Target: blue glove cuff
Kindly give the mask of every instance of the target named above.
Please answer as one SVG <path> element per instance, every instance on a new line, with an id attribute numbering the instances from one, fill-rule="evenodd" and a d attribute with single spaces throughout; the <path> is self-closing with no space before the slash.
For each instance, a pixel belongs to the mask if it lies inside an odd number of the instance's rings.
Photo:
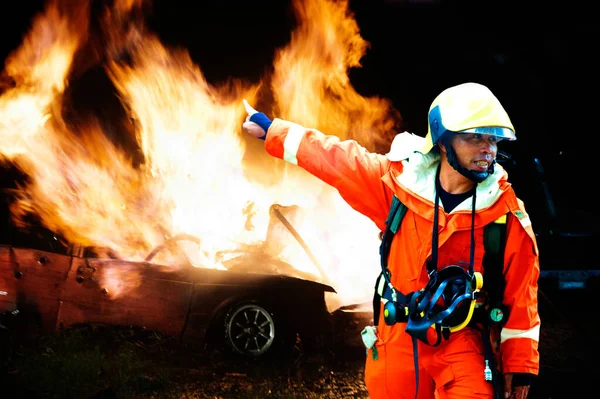
<path id="1" fill-rule="evenodd" d="M 266 133 L 267 133 L 270 126 L 271 126 L 272 122 L 265 114 L 261 112 L 257 112 L 250 117 L 250 121 L 255 123 L 261 127 L 265 132 L 265 134 L 261 139 L 265 140 L 266 138 Z"/>

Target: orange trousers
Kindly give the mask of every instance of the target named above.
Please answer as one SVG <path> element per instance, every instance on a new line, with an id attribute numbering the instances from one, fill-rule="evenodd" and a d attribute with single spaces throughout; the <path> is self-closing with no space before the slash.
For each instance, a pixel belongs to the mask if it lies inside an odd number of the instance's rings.
<path id="1" fill-rule="evenodd" d="M 449 399 L 494 398 L 493 383 L 484 380 L 485 362 L 481 332 L 469 327 L 453 333 L 448 341 L 444 340 L 436 347 L 428 346 L 419 340 L 417 354 L 419 370 L 418 399 Z M 377 360 L 373 359 L 373 351 L 369 348 L 365 369 L 365 382 L 371 399 L 414 399 L 416 384 L 412 337 L 403 331 L 392 343 L 377 341 Z"/>

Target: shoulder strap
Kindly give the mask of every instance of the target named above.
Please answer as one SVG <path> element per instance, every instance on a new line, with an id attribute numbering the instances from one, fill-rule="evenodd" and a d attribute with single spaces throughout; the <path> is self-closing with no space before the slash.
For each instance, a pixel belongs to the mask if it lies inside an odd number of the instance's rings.
<path id="1" fill-rule="evenodd" d="M 393 197 L 388 216 L 386 220 L 386 228 L 383 234 L 380 249 L 380 254 L 382 270 L 383 272 L 387 271 L 387 260 L 393 237 L 397 232 L 407 209 L 405 205 L 394 195 Z"/>
<path id="2" fill-rule="evenodd" d="M 379 312 L 381 304 L 381 288 L 383 283 L 382 279 L 387 279 L 389 275 L 387 264 L 391 244 L 393 237 L 397 232 L 407 209 L 405 205 L 394 195 L 393 196 L 392 201 L 386 222 L 386 228 L 383 234 L 380 246 L 380 259 L 382 272 L 377 278 L 374 291 L 373 305 L 374 325 L 377 326 L 379 317 Z"/>
<path id="3" fill-rule="evenodd" d="M 506 244 L 506 226 L 507 218 L 509 213 L 488 224 L 484 228 L 484 248 L 485 250 L 483 259 L 484 269 L 484 284 L 490 299 L 490 303 L 499 305 L 502 301 L 504 288 L 503 280 L 504 256 L 504 251 Z"/>

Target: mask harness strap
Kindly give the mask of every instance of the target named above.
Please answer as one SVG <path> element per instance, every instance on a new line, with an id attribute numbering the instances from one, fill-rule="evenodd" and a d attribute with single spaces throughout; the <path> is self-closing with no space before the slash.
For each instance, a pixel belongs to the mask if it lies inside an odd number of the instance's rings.
<path id="1" fill-rule="evenodd" d="M 413 295 L 410 302 L 410 309 L 416 310 L 410 315 L 426 315 L 432 308 L 443 293 L 446 286 L 453 279 L 446 279 L 440 282 L 436 290 L 429 289 L 437 284 L 439 278 L 437 272 L 439 236 L 439 193 L 441 189 L 439 178 L 440 167 L 438 167 L 436 175 L 436 187 L 434 199 L 434 216 L 432 234 L 432 252 L 431 259 L 426 264 L 430 280 L 424 290 L 423 296 Z M 441 323 L 444 318 L 451 314 L 461 301 L 470 298 L 472 294 L 466 293 L 455 299 L 449 307 L 432 318 L 426 323 L 419 323 L 411 332 L 409 328 L 413 321 L 413 317 L 409 317 L 407 328 L 407 332 L 412 336 L 414 366 L 415 368 L 415 398 L 418 397 L 419 376 L 418 357 L 418 340 L 420 339 L 431 346 L 436 346 L 440 344 L 444 335 L 448 340 L 450 329 L 442 327 Z M 468 277 L 473 279 L 474 271 L 475 241 L 474 227 L 475 223 L 476 194 L 476 185 L 473 193 L 471 219 L 470 255 Z M 435 343 L 430 343 L 427 337 L 427 332 L 430 326 L 435 324 L 437 339 Z"/>

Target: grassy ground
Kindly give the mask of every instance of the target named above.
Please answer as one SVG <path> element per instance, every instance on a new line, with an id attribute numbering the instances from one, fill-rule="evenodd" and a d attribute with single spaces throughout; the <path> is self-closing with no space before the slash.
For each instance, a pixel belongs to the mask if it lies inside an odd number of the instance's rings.
<path id="1" fill-rule="evenodd" d="M 216 351 L 209 354 L 190 353 L 177 346 L 174 340 L 142 329 L 89 326 L 85 325 L 60 333 L 42 337 L 35 341 L 17 347 L 2 384 L 4 391 L 13 393 L 15 398 L 212 398 L 367 398 L 362 372 L 363 359 L 356 355 L 338 361 L 331 353 L 307 355 L 299 351 L 291 357 L 266 361 L 238 358 L 227 353 Z"/>
<path id="2" fill-rule="evenodd" d="M 337 353 L 304 353 L 299 345 L 291 356 L 264 361 L 240 359 L 225 352 L 195 353 L 178 346 L 173 339 L 144 329 L 107 327 L 84 325 L 51 335 L 44 336 L 14 345 L 7 368 L 0 375 L 0 398 L 33 398 L 80 399 L 123 398 L 131 399 L 188 398 L 304 398 L 368 398 L 363 381 L 364 349 L 359 347 L 343 348 Z M 563 317 L 548 317 L 556 314 L 545 310 L 541 331 L 540 348 L 542 368 L 528 399 L 547 399 L 591 397 L 586 392 L 596 390 L 598 349 L 594 317 L 580 317 L 574 322 Z"/>

